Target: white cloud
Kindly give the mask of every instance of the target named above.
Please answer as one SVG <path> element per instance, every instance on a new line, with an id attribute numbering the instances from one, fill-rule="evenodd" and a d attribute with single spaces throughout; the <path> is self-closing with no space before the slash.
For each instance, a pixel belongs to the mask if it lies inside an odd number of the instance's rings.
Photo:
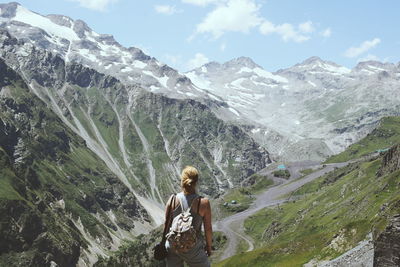
<path id="1" fill-rule="evenodd" d="M 364 53 L 373 48 L 381 42 L 382 41 L 378 38 L 373 38 L 375 39 L 368 41 L 370 40 L 365 41 L 357 47 L 350 47 L 350 48 L 346 50 L 344 55 L 347 57 L 352 58 L 356 57 Z"/>
<path id="2" fill-rule="evenodd" d="M 379 57 L 376 57 L 378 56 L 372 54 L 368 54 L 368 55 L 364 57 L 359 59 L 358 62 L 369 61 L 380 61 Z"/>
<path id="3" fill-rule="evenodd" d="M 259 27 L 260 32 L 265 35 L 275 33 L 281 36 L 281 37 L 285 42 L 292 41 L 300 43 L 309 40 L 311 35 L 315 30 L 314 24 L 310 21 L 307 21 L 295 26 L 289 23 L 285 23 L 278 25 L 272 23 L 260 15 L 261 5 L 256 4 L 256 0 L 181 0 L 182 2 L 200 6 L 206 6 L 212 4 L 216 5 L 215 6 L 212 11 L 208 13 L 201 23 L 198 24 L 194 34 L 187 39 L 190 41 L 198 34 L 210 34 L 216 39 L 217 39 L 227 32 L 235 32 L 248 33 L 252 28 Z"/>
<path id="4" fill-rule="evenodd" d="M 329 38 L 331 36 L 331 32 L 332 33 L 330 28 L 328 28 L 326 29 L 321 32 L 320 31 L 320 35 L 326 38 Z"/>
<path id="5" fill-rule="evenodd" d="M 99 11 L 105 11 L 107 7 L 111 4 L 118 2 L 120 0 L 71 0 L 69 1 L 77 2 L 83 7 Z"/>
<path id="6" fill-rule="evenodd" d="M 157 13 L 168 15 L 172 15 L 177 13 L 181 13 L 182 11 L 183 10 L 178 10 L 175 6 L 165 5 L 155 5 L 154 8 Z"/>
<path id="7" fill-rule="evenodd" d="M 195 53 L 197 54 L 193 57 L 195 58 L 190 59 L 187 64 L 187 69 L 190 70 L 197 68 L 209 62 L 209 60 L 204 54 L 200 53 Z"/>
<path id="8" fill-rule="evenodd" d="M 276 31 L 276 28 L 274 24 L 268 21 L 265 21 L 261 24 L 259 29 L 262 34 L 267 35 L 273 33 L 277 32 Z"/>
<path id="9" fill-rule="evenodd" d="M 313 23 L 309 21 L 298 25 L 298 30 L 297 31 L 293 25 L 288 23 L 284 23 L 280 25 L 275 25 L 268 21 L 264 21 L 260 26 L 259 30 L 262 34 L 266 35 L 276 33 L 281 36 L 281 37 L 285 42 L 292 41 L 299 43 L 309 40 L 311 36 L 302 33 L 310 33 L 314 31 L 312 24 Z"/>
<path id="10" fill-rule="evenodd" d="M 203 33 L 208 33 L 212 34 L 214 38 L 218 38 L 226 32 L 238 32 L 247 33 L 251 29 L 259 25 L 263 19 L 259 15 L 260 6 L 255 3 L 254 0 L 229 0 L 218 5 L 209 13 L 207 15 L 201 23 L 197 25 L 196 34 Z"/>
<path id="11" fill-rule="evenodd" d="M 214 3 L 222 2 L 222 0 L 182 0 L 183 4 L 184 3 L 200 6 L 205 6 L 209 4 L 216 4 Z"/>
<path id="12" fill-rule="evenodd" d="M 223 53 L 226 49 L 226 43 L 222 43 L 220 46 L 220 49 Z"/>
<path id="13" fill-rule="evenodd" d="M 298 27 L 300 32 L 305 33 L 311 33 L 315 31 L 313 30 L 315 30 L 312 22 L 310 21 L 305 22 L 298 25 L 300 26 Z"/>

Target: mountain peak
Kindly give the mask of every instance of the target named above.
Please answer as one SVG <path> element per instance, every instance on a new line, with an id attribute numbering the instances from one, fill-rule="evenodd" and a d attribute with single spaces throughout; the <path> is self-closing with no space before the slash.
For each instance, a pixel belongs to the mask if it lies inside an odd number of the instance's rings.
<path id="1" fill-rule="evenodd" d="M 301 63 L 299 64 L 303 65 L 307 65 L 319 62 L 323 63 L 326 62 L 319 57 L 317 56 L 313 56 L 305 60 Z"/>
<path id="2" fill-rule="evenodd" d="M 18 6 L 22 6 L 18 3 L 16 2 L 9 2 L 11 3 L 0 4 L 0 16 L 6 18 L 11 18 L 15 16 L 16 15 L 16 11 L 18 7 Z"/>
<path id="3" fill-rule="evenodd" d="M 236 66 L 245 67 L 254 68 L 259 67 L 251 58 L 242 56 L 231 60 L 223 64 L 223 65 L 228 66 Z"/>
<path id="4" fill-rule="evenodd" d="M 374 60 L 367 60 L 369 61 L 364 61 L 360 62 L 355 66 L 354 70 L 359 71 L 365 71 L 368 73 L 375 72 L 386 71 L 391 70 L 396 68 L 396 65 L 392 63 L 382 62 Z"/>
<path id="5" fill-rule="evenodd" d="M 48 18 L 54 23 L 61 26 L 70 27 L 73 25 L 71 24 L 75 21 L 73 19 L 67 16 L 54 14 L 51 14 L 46 16 Z"/>

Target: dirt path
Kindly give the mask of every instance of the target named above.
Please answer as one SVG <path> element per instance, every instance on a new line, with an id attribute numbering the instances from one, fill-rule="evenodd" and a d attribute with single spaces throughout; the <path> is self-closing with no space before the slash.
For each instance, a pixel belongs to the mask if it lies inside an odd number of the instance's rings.
<path id="1" fill-rule="evenodd" d="M 218 231 L 222 231 L 228 237 L 227 246 L 220 259 L 222 260 L 235 255 L 240 238 L 244 240 L 248 243 L 249 247 L 247 251 L 250 251 L 254 249 L 254 245 L 251 239 L 244 234 L 243 229 L 241 232 L 244 220 L 258 211 L 266 207 L 273 206 L 284 202 L 287 200 L 282 198 L 282 197 L 294 191 L 305 184 L 312 181 L 333 170 L 338 167 L 345 166 L 350 163 L 341 163 L 327 164 L 323 166 L 318 163 L 312 162 L 298 162 L 296 163 L 288 164 L 288 168 L 292 175 L 290 180 L 285 180 L 280 184 L 270 188 L 264 192 L 256 196 L 256 198 L 252 205 L 246 210 L 232 215 L 214 223 L 213 228 Z M 299 180 L 301 176 L 300 170 L 311 167 L 316 168 L 321 168 Z M 273 171 L 265 171 L 261 174 L 267 174 Z M 240 227 L 232 227 L 233 224 L 242 226 Z M 239 228 L 237 230 L 233 228 Z"/>

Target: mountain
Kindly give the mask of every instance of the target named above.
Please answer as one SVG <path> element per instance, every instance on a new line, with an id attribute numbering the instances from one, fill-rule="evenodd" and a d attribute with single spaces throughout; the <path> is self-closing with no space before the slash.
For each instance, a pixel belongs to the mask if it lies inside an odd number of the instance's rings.
<path id="1" fill-rule="evenodd" d="M 22 78 L 0 59 L 0 209 L 1 213 L 0 226 L 0 266 L 50 266 L 52 261 L 61 266 L 85 265 L 96 260 L 96 254 L 106 256 L 109 249 L 117 249 L 121 240 L 133 238 L 135 234 L 152 225 L 152 218 L 125 184 L 107 166 L 99 157 L 88 148 L 85 141 L 76 134 L 34 94 Z"/>
<path id="2" fill-rule="evenodd" d="M 399 266 L 399 241 L 400 230 L 399 225 L 400 203 L 400 138 L 396 142 L 385 152 L 365 158 L 355 157 L 352 163 L 342 168 L 337 168 L 333 171 L 305 185 L 293 192 L 287 202 L 278 206 L 264 209 L 246 219 L 244 223 L 245 233 L 254 240 L 255 250 L 236 255 L 215 266 L 348 266 L 352 265 L 363 266 Z M 375 131 L 384 133 L 391 132 L 396 136 L 400 133 L 399 129 L 394 129 L 389 122 L 399 121 L 399 117 L 395 118 L 386 118 Z M 378 134 L 373 134 L 362 139 L 359 144 L 381 143 L 382 136 Z"/>
<path id="3" fill-rule="evenodd" d="M 0 34 L 1 83 L 0 90 L 0 130 L 1 172 L 0 207 L 2 211 L 0 245 L 0 265 L 13 266 L 28 266 L 49 265 L 52 261 L 61 266 L 79 265 L 84 266 L 93 264 L 99 256 L 106 257 L 125 240 L 146 232 L 159 225 L 163 219 L 163 205 L 168 196 L 179 189 L 179 172 L 186 165 L 194 165 L 201 171 L 199 190 L 202 194 L 211 198 L 238 184 L 247 177 L 266 166 L 270 161 L 268 152 L 257 143 L 239 127 L 225 122 L 216 117 L 209 107 L 195 100 L 167 98 L 161 94 L 154 94 L 136 85 L 126 85 L 114 77 L 104 74 L 74 61 L 66 61 L 57 53 L 37 47 L 29 41 L 15 39 L 8 31 L 1 29 Z"/>
<path id="4" fill-rule="evenodd" d="M 397 96 L 399 65 L 370 61 L 361 63 L 351 70 L 334 63 L 313 57 L 291 67 L 272 73 L 265 70 L 249 58 L 241 57 L 222 64 L 215 62 L 211 62 L 199 68 L 183 74 L 147 55 L 137 48 L 124 48 L 111 35 L 95 33 L 85 22 L 60 15 L 51 15 L 43 16 L 30 11 L 16 3 L 0 4 L 0 25 L 17 38 L 58 55 L 68 62 L 76 62 L 100 72 L 117 78 L 126 85 L 139 86 L 147 91 L 179 99 L 196 99 L 211 108 L 218 118 L 231 122 L 245 129 L 278 160 L 322 160 L 333 154 L 341 152 L 349 145 L 360 139 L 374 128 L 381 117 L 398 114 L 399 100 Z"/>
<path id="5" fill-rule="evenodd" d="M 0 21 L 1 27 L 6 29 L 17 38 L 33 44 L 37 47 L 59 54 L 66 62 L 77 62 L 100 72 L 117 78 L 126 84 L 137 85 L 149 91 L 163 94 L 176 98 L 199 98 L 208 101 L 217 101 L 216 96 L 210 96 L 202 90 L 191 83 L 189 79 L 170 67 L 154 58 L 147 55 L 140 49 L 133 47 L 126 48 L 119 44 L 112 35 L 95 33 L 83 20 L 74 20 L 66 16 L 53 14 L 45 16 L 35 13 L 16 3 L 12 2 L 7 4 L 0 4 Z"/>
<path id="6" fill-rule="evenodd" d="M 213 62 L 191 71 L 185 73 L 194 83 L 218 96 L 228 103 L 229 107 L 236 116 L 228 119 L 247 127 L 257 141 L 267 147 L 274 157 L 290 160 L 313 159 L 320 160 L 328 156 L 342 151 L 349 145 L 363 137 L 375 127 L 381 117 L 389 115 L 398 115 L 400 104 L 400 69 L 399 65 L 371 61 L 359 63 L 356 67 L 351 70 L 337 64 L 314 57 L 308 59 L 289 68 L 280 70 L 274 73 L 268 72 L 248 58 L 241 57 L 222 64 Z"/>

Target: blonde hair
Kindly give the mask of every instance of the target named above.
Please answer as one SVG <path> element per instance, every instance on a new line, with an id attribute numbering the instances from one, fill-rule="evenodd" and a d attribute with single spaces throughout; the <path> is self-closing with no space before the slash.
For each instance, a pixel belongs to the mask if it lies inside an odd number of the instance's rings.
<path id="1" fill-rule="evenodd" d="M 190 166 L 186 166 L 183 170 L 181 176 L 181 186 L 184 193 L 185 194 L 190 194 L 195 193 L 195 189 L 198 179 L 199 174 L 197 169 L 194 167 Z"/>

